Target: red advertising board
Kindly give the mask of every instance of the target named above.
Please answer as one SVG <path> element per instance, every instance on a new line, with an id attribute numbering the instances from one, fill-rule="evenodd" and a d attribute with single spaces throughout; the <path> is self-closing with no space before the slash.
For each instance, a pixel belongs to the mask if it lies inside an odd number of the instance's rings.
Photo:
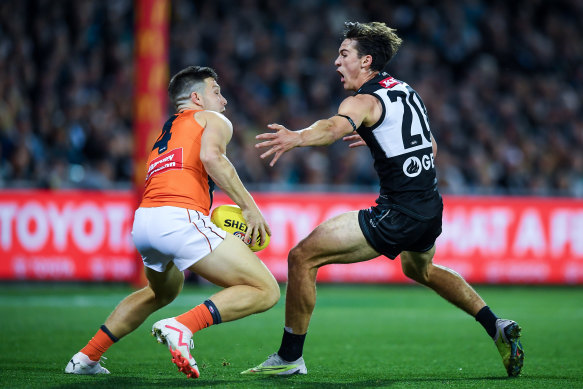
<path id="1" fill-rule="evenodd" d="M 583 284 L 583 199 L 517 197 L 467 197 L 445 196 L 443 233 L 438 239 L 435 263 L 450 267 L 474 283 Z M 133 192 L 76 192 L 4 191 L 0 193 L 0 279 L 71 280 L 109 280 L 132 281 L 141 268 L 130 235 L 135 203 Z M 255 198 L 272 228 L 271 244 L 258 254 L 279 281 L 285 281 L 287 274 L 286 258 L 289 250 L 323 221 L 342 212 L 366 208 L 374 204 L 376 194 L 270 193 L 254 193 Z M 402 275 L 399 259 L 392 261 L 383 256 L 364 263 L 325 266 L 318 272 L 318 280 L 324 282 L 410 282 Z M 231 203 L 223 194 L 217 193 L 214 204 Z"/>
<path id="2" fill-rule="evenodd" d="M 443 233 L 438 240 L 435 262 L 455 269 L 473 282 L 490 283 L 536 283 L 583 284 L 583 200 L 562 198 L 474 197 L 447 197 L 443 200 L 445 204 Z"/>
<path id="3" fill-rule="evenodd" d="M 0 279 L 127 281 L 132 281 L 140 268 L 130 234 L 135 204 L 134 192 L 61 192 L 39 191 L 2 191 L 0 195 Z"/>
<path id="4" fill-rule="evenodd" d="M 449 267 L 461 274 L 470 282 L 478 283 L 583 284 L 583 199 L 520 197 L 476 197 L 444 196 L 443 234 L 438 238 L 435 263 Z M 376 194 L 313 194 L 303 193 L 289 194 L 255 193 L 254 197 L 272 228 L 272 237 L 270 245 L 258 254 L 279 280 L 285 280 L 287 272 L 286 256 L 289 249 L 312 231 L 318 224 L 331 217 L 345 211 L 363 209 L 375 204 Z M 344 265 L 328 265 L 318 271 L 318 280 L 333 282 L 410 282 L 402 273 L 399 258 L 393 261 L 385 257 L 380 257 L 367 262 Z M 223 197 L 218 197 L 218 201 L 230 202 Z"/>

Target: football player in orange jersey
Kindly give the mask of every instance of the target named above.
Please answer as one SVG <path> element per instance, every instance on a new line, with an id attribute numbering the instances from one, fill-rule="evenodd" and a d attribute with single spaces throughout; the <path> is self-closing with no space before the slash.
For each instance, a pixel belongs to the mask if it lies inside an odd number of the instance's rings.
<path id="1" fill-rule="evenodd" d="M 224 288 L 196 307 L 178 316 L 161 320 L 153 324 L 152 333 L 159 342 L 167 345 L 172 355 L 172 360 L 187 377 L 198 378 L 199 370 L 190 350 L 194 333 L 211 325 L 231 321 L 266 310 L 275 305 L 280 296 L 279 286 L 270 271 L 241 240 L 215 226 L 209 218 L 214 182 L 240 207 L 248 226 L 244 241 L 260 239 L 261 244 L 271 232 L 269 226 L 226 155 L 226 147 L 232 136 L 232 123 L 222 114 L 227 103 L 220 90 L 215 71 L 207 67 L 191 66 L 179 72 L 171 79 L 168 90 L 177 113 L 168 119 L 154 145 L 147 163 L 147 177 L 142 201 L 135 214 L 132 234 L 135 245 L 143 259 L 148 285 L 122 300 L 87 345 L 71 358 L 64 372 L 75 374 L 109 374 L 108 370 L 101 366 L 100 358 L 111 345 L 140 326 L 149 315 L 173 301 L 182 288 L 184 280 L 183 271 L 187 269 Z"/>

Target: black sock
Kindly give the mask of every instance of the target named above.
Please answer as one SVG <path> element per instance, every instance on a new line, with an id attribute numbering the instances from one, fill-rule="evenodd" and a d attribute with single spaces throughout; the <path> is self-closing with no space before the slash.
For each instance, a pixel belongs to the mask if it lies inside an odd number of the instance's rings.
<path id="1" fill-rule="evenodd" d="M 108 335 L 108 336 L 114 343 L 118 341 L 119 339 L 113 335 L 109 329 L 104 325 L 103 325 L 99 328 L 104 332 Z"/>
<path id="2" fill-rule="evenodd" d="M 209 300 L 204 301 L 205 306 L 209 309 L 209 313 L 210 312 L 213 319 L 213 324 L 220 324 L 222 321 L 221 316 L 217 308 L 213 302 L 209 299 Z"/>
<path id="3" fill-rule="evenodd" d="M 279 356 L 283 359 L 289 362 L 295 361 L 301 357 L 303 353 L 303 347 L 306 335 L 306 334 L 301 335 L 293 334 L 284 329 L 281 346 L 278 352 Z"/>
<path id="4" fill-rule="evenodd" d="M 496 321 L 498 318 L 490 309 L 488 306 L 484 306 L 476 315 L 475 318 L 484 328 L 489 335 L 494 338 L 496 331 Z"/>

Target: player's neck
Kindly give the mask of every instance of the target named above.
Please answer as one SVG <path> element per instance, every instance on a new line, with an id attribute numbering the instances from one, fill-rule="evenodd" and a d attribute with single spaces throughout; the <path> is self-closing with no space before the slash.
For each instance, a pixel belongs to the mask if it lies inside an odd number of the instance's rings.
<path id="1" fill-rule="evenodd" d="M 369 71 L 369 73 L 365 78 L 364 82 L 362 83 L 364 84 L 372 79 L 378 75 L 380 73 L 377 71 Z"/>
<path id="2" fill-rule="evenodd" d="M 202 110 L 203 108 L 193 104 L 183 104 L 179 106 L 178 106 L 176 110 L 177 113 L 181 113 L 185 111 L 192 110 Z"/>
<path id="3" fill-rule="evenodd" d="M 377 71 L 372 71 L 370 70 L 364 75 L 362 83 L 360 85 L 359 89 L 365 84 L 372 79 L 378 75 L 380 73 Z"/>

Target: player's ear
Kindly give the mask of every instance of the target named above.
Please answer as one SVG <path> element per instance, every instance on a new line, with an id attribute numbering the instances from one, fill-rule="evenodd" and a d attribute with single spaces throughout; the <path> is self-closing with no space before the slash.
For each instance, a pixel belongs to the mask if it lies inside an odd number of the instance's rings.
<path id="1" fill-rule="evenodd" d="M 370 55 L 366 55 L 364 56 L 363 56 L 361 60 L 362 60 L 362 68 L 370 67 L 372 64 L 372 56 Z"/>
<path id="2" fill-rule="evenodd" d="M 201 107 L 203 106 L 202 95 L 199 93 L 195 91 L 193 91 L 190 96 L 191 101 L 197 105 L 201 106 Z"/>

